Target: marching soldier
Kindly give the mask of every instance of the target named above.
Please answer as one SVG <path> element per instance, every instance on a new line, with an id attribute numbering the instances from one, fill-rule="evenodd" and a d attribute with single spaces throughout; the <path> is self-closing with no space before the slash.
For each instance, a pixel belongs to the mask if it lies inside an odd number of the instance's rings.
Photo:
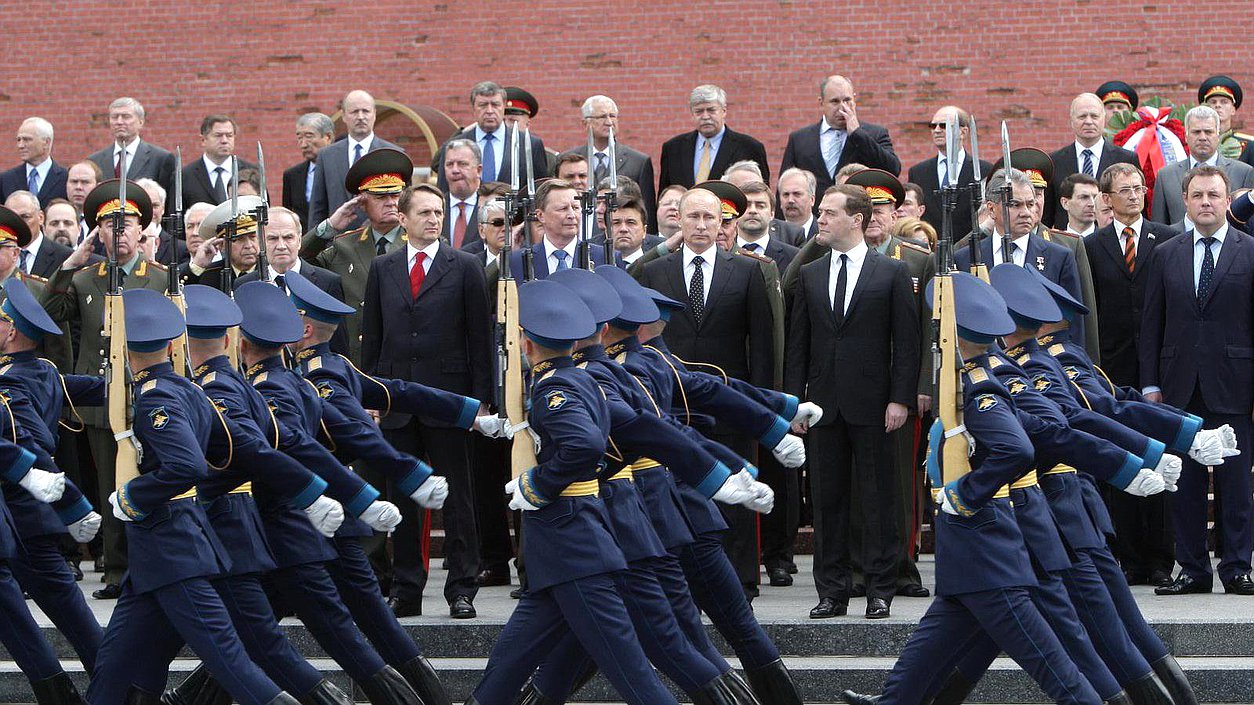
<path id="1" fill-rule="evenodd" d="M 86 197 L 83 212 L 87 227 L 96 234 L 85 238 L 49 280 L 43 306 L 57 323 L 69 322 L 80 326 L 79 352 L 73 369 L 76 374 L 103 376 L 106 355 L 103 326 L 105 299 L 109 284 L 107 262 L 87 267 L 97 242 L 102 240 L 111 258 L 115 258 L 123 273 L 122 285 L 125 290 L 144 289 L 160 292 L 167 290 L 167 272 L 165 266 L 144 259 L 139 252 L 138 241 L 142 231 L 152 220 L 152 204 L 145 190 L 128 180 L 125 227 L 121 233 L 115 233 L 112 220 L 103 216 L 116 210 L 119 188 L 118 180 L 113 179 L 97 185 Z M 117 445 L 103 409 L 82 409 L 80 413 L 90 448 L 100 498 L 107 497 L 114 489 Z M 121 579 L 127 568 L 127 553 L 122 523 L 106 511 L 103 524 L 104 576 L 105 587 L 92 593 L 96 599 L 117 599 L 121 592 Z"/>
<path id="2" fill-rule="evenodd" d="M 17 213 L 0 205 L 0 282 L 7 281 L 10 277 L 22 280 L 38 300 L 43 300 L 46 291 L 47 279 L 34 274 L 28 274 L 18 266 L 21 253 L 33 239 L 33 234 L 26 223 Z M 65 329 L 58 333 L 43 336 L 38 349 L 42 357 L 49 359 L 58 369 L 69 370 L 73 368 L 73 353 L 69 334 Z"/>

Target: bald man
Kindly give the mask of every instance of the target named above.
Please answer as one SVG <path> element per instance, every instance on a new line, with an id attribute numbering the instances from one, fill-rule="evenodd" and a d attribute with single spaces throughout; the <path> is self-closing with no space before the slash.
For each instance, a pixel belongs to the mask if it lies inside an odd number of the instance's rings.
<path id="1" fill-rule="evenodd" d="M 965 187 L 974 181 L 974 160 L 965 147 L 970 141 L 971 114 L 958 106 L 946 105 L 935 111 L 929 124 L 932 143 L 936 151 L 935 155 L 912 166 L 908 172 L 908 181 L 917 185 L 922 189 L 924 210 L 922 219 L 933 226 L 939 234 L 942 226 L 943 210 L 938 191 L 948 178 L 949 161 L 954 161 L 958 166 L 957 185 Z M 954 233 L 955 241 L 968 234 L 972 229 L 970 191 L 965 189 L 960 192 L 958 205 L 953 212 Z M 949 120 L 956 117 L 960 135 L 959 151 L 956 155 L 947 155 L 946 125 Z M 981 159 L 981 176 L 986 179 L 992 171 L 991 162 Z M 991 130 L 986 126 L 986 145 Z"/>
<path id="2" fill-rule="evenodd" d="M 1062 147 L 1050 154 L 1055 169 L 1047 194 L 1041 221 L 1048 226 L 1066 228 L 1066 212 L 1062 210 L 1058 200 L 1062 182 L 1069 176 L 1076 173 L 1085 173 L 1095 179 L 1099 179 L 1104 169 L 1115 163 L 1137 164 L 1137 158 L 1133 153 L 1104 140 L 1107 112 L 1100 98 L 1094 93 L 1081 93 L 1070 104 L 1069 123 L 1074 136 L 1074 142 Z"/>
<path id="3" fill-rule="evenodd" d="M 375 100 L 369 93 L 361 90 L 353 90 L 346 95 L 341 104 L 342 111 L 341 118 L 348 131 L 347 138 L 332 143 L 318 151 L 309 206 L 307 228 L 314 228 L 348 200 L 349 196 L 344 186 L 346 175 L 350 166 L 363 155 L 380 148 L 400 149 L 400 147 L 375 135 L 374 130 L 377 115 Z M 360 214 L 348 229 L 358 228 L 364 220 Z"/>

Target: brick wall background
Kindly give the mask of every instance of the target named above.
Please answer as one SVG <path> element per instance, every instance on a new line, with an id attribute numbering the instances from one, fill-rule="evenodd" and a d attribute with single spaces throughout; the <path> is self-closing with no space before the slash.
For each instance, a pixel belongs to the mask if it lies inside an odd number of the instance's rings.
<path id="1" fill-rule="evenodd" d="M 0 6 L 0 26 L 7 30 L 6 70 L 0 78 L 0 133 L 14 134 L 22 118 L 40 114 L 56 126 L 55 159 L 67 164 L 107 144 L 106 109 L 111 99 L 125 93 L 139 98 L 149 111 L 145 138 L 168 148 L 182 144 L 187 161 L 199 155 L 198 121 L 208 112 L 228 112 L 241 124 L 237 150 L 250 159 L 260 138 L 271 162 L 270 193 L 278 194 L 281 169 L 300 159 L 293 136 L 293 118 L 311 109 L 332 113 L 347 89 L 364 88 L 380 99 L 435 106 L 462 123 L 469 122 L 468 88 L 482 78 L 527 87 L 542 104 L 532 129 L 552 148 L 565 149 L 582 142 L 577 108 L 588 94 L 607 93 L 620 104 L 623 141 L 656 156 L 664 139 L 693 127 L 686 109 L 686 94 L 696 83 L 717 82 L 729 93 L 729 125 L 763 140 L 775 172 L 789 131 L 817 119 L 817 80 L 834 71 L 851 77 L 860 95 L 859 118 L 888 126 L 905 166 L 931 155 L 926 123 L 941 104 L 957 103 L 981 118 L 988 146 L 997 120 L 1009 118 L 1013 143 L 1054 149 L 1069 138 L 1065 115 L 1070 98 L 1111 78 L 1127 80 L 1145 97 L 1158 94 L 1176 101 L 1193 101 L 1197 83 L 1212 73 L 1227 73 L 1254 91 L 1253 53 L 1244 37 L 1223 36 L 1243 24 L 1248 4 L 1224 2 L 1200 6 L 1156 0 L 931 3 L 894 0 L 878 3 L 709 0 L 703 3 L 561 0 L 453 2 L 378 0 L 368 4 L 321 0 L 270 3 L 72 0 L 54 15 L 15 2 Z M 387 139 L 415 131 L 391 120 L 377 129 Z M 0 149 L 0 166 L 17 162 L 12 146 Z"/>

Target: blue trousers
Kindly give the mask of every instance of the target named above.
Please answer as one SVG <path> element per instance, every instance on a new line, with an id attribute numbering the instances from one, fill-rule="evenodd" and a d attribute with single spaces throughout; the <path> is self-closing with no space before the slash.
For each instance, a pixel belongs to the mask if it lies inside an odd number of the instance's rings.
<path id="1" fill-rule="evenodd" d="M 320 563 L 307 563 L 279 569 L 267 575 L 268 581 L 278 592 L 283 604 L 291 608 L 327 654 L 339 664 L 352 679 L 364 682 L 386 666 L 381 657 L 361 633 L 343 602 L 324 564 Z"/>
<path id="2" fill-rule="evenodd" d="M 693 543 L 678 548 L 677 556 L 691 590 L 691 595 L 697 606 L 707 614 L 716 628 L 732 648 L 746 670 L 763 666 L 779 659 L 779 651 L 758 623 L 744 594 L 744 589 L 725 552 L 718 533 L 702 533 Z"/>
<path id="3" fill-rule="evenodd" d="M 61 535 L 53 534 L 23 539 L 21 547 L 11 562 L 13 573 L 21 586 L 50 619 L 74 649 L 87 673 L 91 675 L 94 671 L 103 631 L 85 600 L 59 547 Z"/>
<path id="4" fill-rule="evenodd" d="M 1026 588 L 1004 588 L 935 599 L 911 636 L 887 681 L 879 705 L 895 705 L 921 702 L 927 693 L 956 668 L 975 639 L 985 632 L 1039 684 L 1052 701 L 1064 705 L 1100 705 L 1102 700 L 1070 659 L 1062 645 L 1033 603 Z"/>
<path id="5" fill-rule="evenodd" d="M 155 694 L 163 692 L 167 682 L 169 665 L 185 643 L 194 651 L 217 681 L 242 705 L 266 705 L 279 695 L 280 689 L 248 656 L 225 607 L 210 582 L 203 578 L 191 578 L 142 594 L 136 593 L 130 581 L 126 581 L 103 638 L 97 662 L 98 668 L 87 691 L 87 701 L 93 705 L 116 705 L 122 702 L 132 684 L 144 692 Z"/>
<path id="6" fill-rule="evenodd" d="M 615 587 L 615 575 L 599 574 L 562 583 L 543 590 L 525 593 L 504 628 L 492 651 L 483 678 L 472 694 L 480 705 L 510 705 L 527 679 L 546 657 L 568 634 L 573 633 L 622 698 L 630 705 L 678 705 L 650 666 L 640 645 L 626 608 Z"/>
<path id="7" fill-rule="evenodd" d="M 1119 565 L 1107 547 L 1100 549 L 1086 549 L 1080 552 L 1089 559 L 1107 589 L 1115 609 L 1131 641 L 1147 662 L 1154 662 L 1168 655 L 1169 651 L 1162 640 L 1146 621 L 1135 600 Z"/>
<path id="8" fill-rule="evenodd" d="M 420 656 L 422 652 L 400 624 L 383 596 L 373 569 L 359 539 L 355 537 L 334 538 L 339 558 L 328 563 L 327 567 L 341 598 L 357 625 L 387 664 L 398 667 Z"/>
<path id="9" fill-rule="evenodd" d="M 6 561 L 0 561 L 0 640 L 25 676 L 33 682 L 43 680 L 59 674 L 63 670 L 52 648 L 44 637 L 26 605 L 22 592 Z"/>
<path id="10" fill-rule="evenodd" d="M 290 643 L 276 620 L 267 597 L 256 574 L 250 574 L 217 579 L 212 581 L 250 658 L 261 667 L 280 688 L 298 698 L 310 692 L 322 679 L 322 674 L 305 660 Z"/>
<path id="11" fill-rule="evenodd" d="M 1079 551 L 1071 569 L 1064 571 L 1062 577 L 1069 596 L 1095 648 L 1120 683 L 1126 687 L 1153 672 L 1149 661 L 1133 642 L 1107 585 L 1098 571 L 1087 551 Z M 1136 619 L 1144 623 L 1138 609 Z M 1123 584 L 1127 590 L 1126 579 Z"/>

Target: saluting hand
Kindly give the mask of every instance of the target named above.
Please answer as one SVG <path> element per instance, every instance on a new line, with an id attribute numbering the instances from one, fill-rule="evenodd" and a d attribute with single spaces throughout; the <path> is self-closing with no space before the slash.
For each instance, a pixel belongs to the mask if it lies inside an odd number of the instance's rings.
<path id="1" fill-rule="evenodd" d="M 61 266 L 61 270 L 71 270 L 78 269 L 86 265 L 89 261 L 94 251 L 99 231 L 99 227 L 92 229 L 89 233 L 67 258 L 63 262 Z"/>
<path id="2" fill-rule="evenodd" d="M 352 224 L 361 210 L 360 205 L 364 197 L 360 193 L 343 203 L 340 207 L 335 210 L 327 220 L 330 226 L 338 230 L 347 230 Z"/>
<path id="3" fill-rule="evenodd" d="M 202 270 L 209 268 L 212 264 L 214 259 L 219 253 L 219 249 L 224 242 L 224 238 L 220 237 L 215 237 L 203 241 L 194 254 L 191 262 Z"/>

